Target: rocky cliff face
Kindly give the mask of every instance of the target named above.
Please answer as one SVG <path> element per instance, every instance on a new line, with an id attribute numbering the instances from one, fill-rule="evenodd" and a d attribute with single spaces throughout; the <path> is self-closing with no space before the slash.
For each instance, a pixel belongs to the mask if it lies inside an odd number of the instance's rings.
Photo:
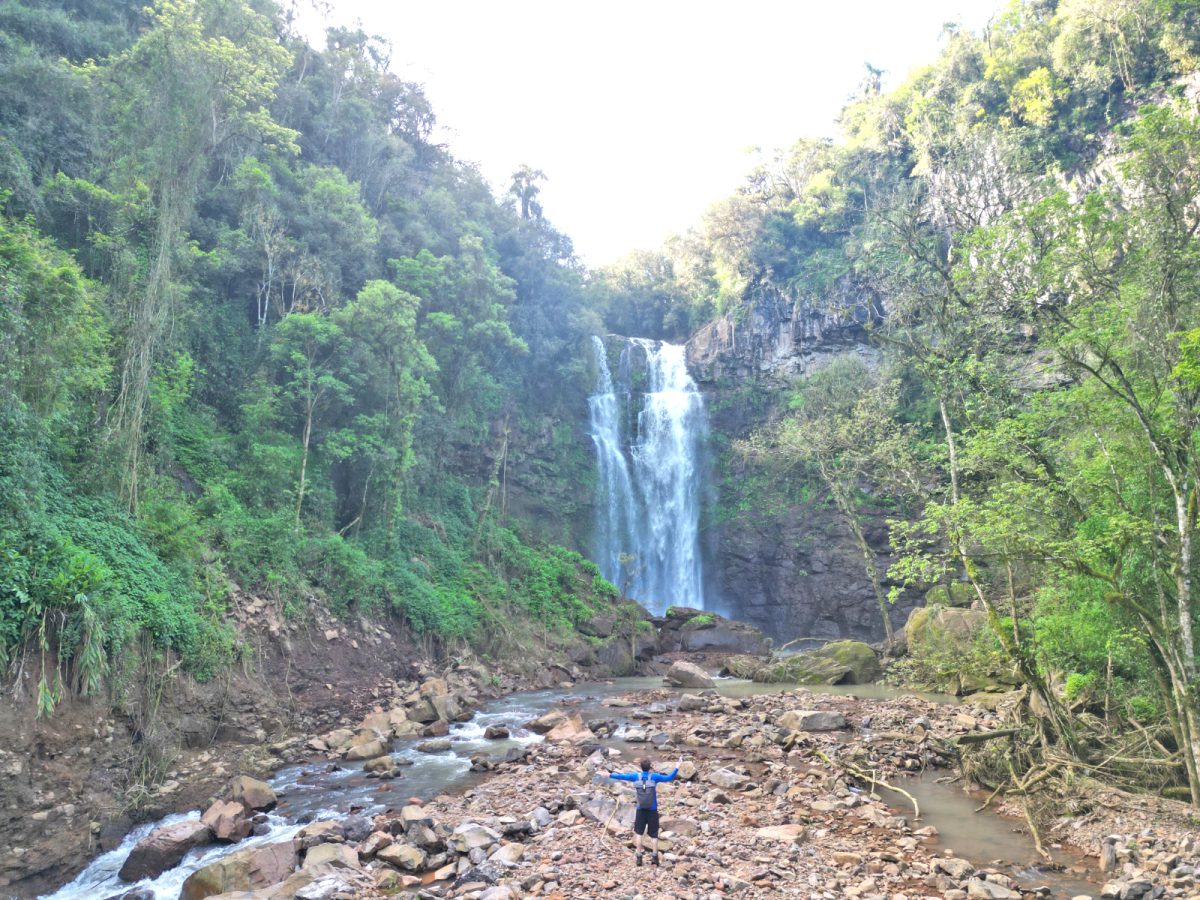
<path id="1" fill-rule="evenodd" d="M 706 394 L 714 443 L 716 495 L 707 518 L 708 579 L 725 614 L 756 625 L 780 643 L 803 637 L 878 640 L 884 636 L 882 619 L 860 555 L 846 526 L 817 483 L 767 472 L 737 457 L 730 446 L 780 414 L 790 386 L 850 353 L 874 365 L 880 353 L 867 342 L 866 323 L 879 314 L 874 303 L 844 304 L 835 310 L 815 310 L 775 298 L 761 302 L 739 323 L 727 316 L 707 324 L 688 343 L 688 360 L 694 376 Z M 891 561 L 884 510 L 868 508 L 866 534 L 882 573 Z M 898 630 L 917 598 L 897 603 L 891 610 L 892 623 Z"/>
<path id="2" fill-rule="evenodd" d="M 845 299 L 837 304 L 816 308 L 804 300 L 792 301 L 777 294 L 762 298 L 741 318 L 728 314 L 703 326 L 687 343 L 687 360 L 696 382 L 709 386 L 755 381 L 776 387 L 786 386 L 790 381 L 821 369 L 840 354 L 857 353 L 876 359 L 879 353 L 868 346 L 866 327 L 882 317 L 882 308 L 875 300 Z"/>

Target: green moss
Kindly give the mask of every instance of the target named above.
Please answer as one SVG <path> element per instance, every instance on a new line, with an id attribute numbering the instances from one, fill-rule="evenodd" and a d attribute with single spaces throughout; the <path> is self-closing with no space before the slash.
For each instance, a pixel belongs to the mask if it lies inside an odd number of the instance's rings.
<path id="1" fill-rule="evenodd" d="M 755 681 L 774 683 L 819 684 L 862 684 L 872 682 L 880 673 L 880 667 L 874 651 L 866 644 L 855 641 L 837 641 L 826 645 L 818 650 L 782 658 L 762 667 L 754 676 Z"/>

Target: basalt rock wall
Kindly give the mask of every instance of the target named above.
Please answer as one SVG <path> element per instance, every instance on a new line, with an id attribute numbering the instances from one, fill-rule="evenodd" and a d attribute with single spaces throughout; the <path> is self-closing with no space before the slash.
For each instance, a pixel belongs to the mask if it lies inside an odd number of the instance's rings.
<path id="1" fill-rule="evenodd" d="M 885 636 L 881 615 L 859 551 L 848 528 L 818 482 L 798 474 L 780 475 L 744 460 L 733 449 L 734 443 L 781 415 L 796 384 L 841 357 L 854 354 L 869 365 L 878 364 L 880 352 L 870 344 L 866 326 L 876 315 L 875 306 L 865 303 L 832 311 L 815 311 L 802 304 L 769 297 L 737 321 L 731 315 L 710 322 L 688 341 L 688 363 L 706 396 L 714 445 L 716 491 L 705 519 L 708 576 L 720 609 L 731 617 L 754 624 L 781 644 L 798 638 L 878 640 Z M 877 505 L 864 508 L 866 536 L 882 573 L 891 563 L 886 517 L 894 514 Z M 893 626 L 899 630 L 918 598 L 903 597 L 889 609 Z"/>

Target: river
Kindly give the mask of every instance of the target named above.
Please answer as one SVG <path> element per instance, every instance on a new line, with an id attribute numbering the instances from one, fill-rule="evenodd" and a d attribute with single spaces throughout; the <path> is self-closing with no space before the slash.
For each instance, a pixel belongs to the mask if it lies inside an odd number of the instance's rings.
<path id="1" fill-rule="evenodd" d="M 280 769 L 269 782 L 281 799 L 270 817 L 271 832 L 230 845 L 212 845 L 190 852 L 180 865 L 156 879 L 127 884 L 116 875 L 134 845 L 157 827 L 196 816 L 196 812 L 173 815 L 133 830 L 117 848 L 96 858 L 70 883 L 47 897 L 51 900 L 90 900 L 120 896 L 136 888 L 159 900 L 178 900 L 183 881 L 194 871 L 221 856 L 249 846 L 288 839 L 310 821 L 347 816 L 351 811 L 370 816 L 397 806 L 407 797 L 429 798 L 466 789 L 488 777 L 471 771 L 469 757 L 482 753 L 501 758 L 510 748 L 543 740 L 518 726 L 558 705 L 568 703 L 586 719 L 604 717 L 622 723 L 621 710 L 603 706 L 603 699 L 628 692 L 662 688 L 661 678 L 620 678 L 610 682 L 578 685 L 570 689 L 517 693 L 490 703 L 469 721 L 451 726 L 452 750 L 442 753 L 420 753 L 414 748 L 420 739 L 397 740 L 392 755 L 405 764 L 402 778 L 387 782 L 365 777 L 360 763 L 320 761 Z M 976 864 L 1003 864 L 1025 887 L 1048 886 L 1056 897 L 1096 892 L 1095 886 L 1039 867 L 1032 841 L 1008 820 L 989 812 L 973 813 L 977 801 L 959 789 L 928 777 L 910 779 L 903 786 L 917 796 L 922 808 L 922 824 L 937 827 L 940 841 Z M 731 679 L 720 679 L 717 691 L 727 696 L 748 696 L 792 690 L 795 685 L 766 685 Z M 809 687 L 811 691 L 883 699 L 906 692 L 877 685 Z M 513 736 L 505 740 L 488 740 L 483 737 L 486 726 L 496 724 L 508 725 Z M 920 694 L 933 702 L 954 703 L 954 698 L 943 695 Z M 897 796 L 894 805 L 899 813 L 910 812 L 907 802 Z M 1078 863 L 1078 858 L 1062 856 L 1062 863 Z M 607 745 L 635 749 L 612 739 Z"/>

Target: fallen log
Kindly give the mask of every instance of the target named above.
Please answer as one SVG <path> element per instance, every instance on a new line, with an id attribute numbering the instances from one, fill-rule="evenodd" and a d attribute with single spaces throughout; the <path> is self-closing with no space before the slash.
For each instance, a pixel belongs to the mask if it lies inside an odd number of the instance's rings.
<path id="1" fill-rule="evenodd" d="M 951 739 L 953 743 L 962 744 L 975 744 L 982 743 L 996 739 L 1013 736 L 1019 733 L 1019 729 L 1015 728 L 1001 729 L 988 732 L 969 733 L 957 736 Z"/>

